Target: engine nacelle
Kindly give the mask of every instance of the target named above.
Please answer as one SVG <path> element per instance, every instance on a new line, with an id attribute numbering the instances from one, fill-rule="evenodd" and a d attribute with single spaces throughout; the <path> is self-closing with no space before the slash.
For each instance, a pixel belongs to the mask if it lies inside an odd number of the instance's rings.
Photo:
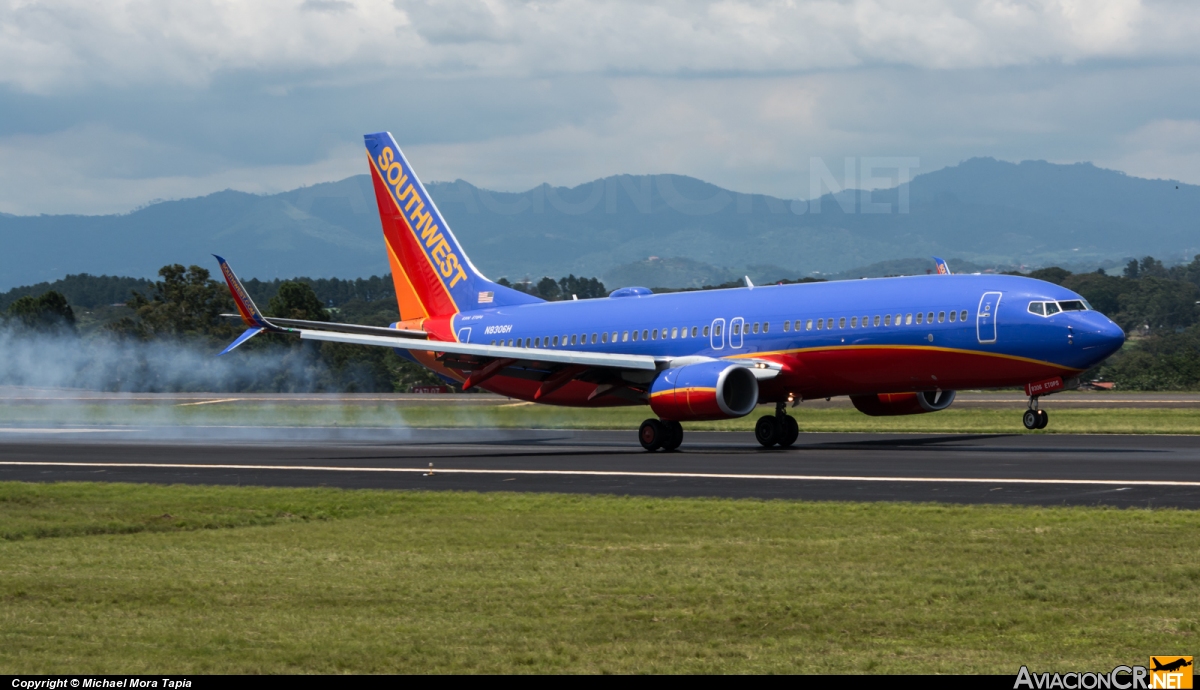
<path id="1" fill-rule="evenodd" d="M 758 402 L 759 390 L 757 379 L 751 370 L 743 366 L 720 361 L 708 361 L 665 370 L 652 383 L 650 393 L 650 405 L 654 412 L 664 419 L 674 421 L 692 421 L 726 419 L 745 416 L 754 410 Z"/>
<path id="2" fill-rule="evenodd" d="M 871 416 L 889 416 L 919 414 L 944 410 L 952 403 L 955 397 L 955 391 L 925 391 L 927 392 L 860 395 L 850 396 L 852 402 L 859 411 Z"/>

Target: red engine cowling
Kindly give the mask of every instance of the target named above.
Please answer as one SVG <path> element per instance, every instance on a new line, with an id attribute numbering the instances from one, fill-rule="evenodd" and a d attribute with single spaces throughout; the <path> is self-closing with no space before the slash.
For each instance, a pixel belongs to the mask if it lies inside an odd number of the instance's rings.
<path id="1" fill-rule="evenodd" d="M 955 391 L 928 391 L 924 392 L 859 395 L 850 395 L 851 401 L 859 411 L 871 416 L 891 416 L 917 414 L 940 411 L 948 408 L 955 398 Z"/>
<path id="2" fill-rule="evenodd" d="M 757 379 L 747 367 L 721 361 L 709 361 L 665 370 L 656 378 L 651 387 L 650 404 L 653 411 L 663 419 L 674 421 L 693 421 L 723 419 L 742 417 L 753 411 L 758 402 L 759 391 Z"/>

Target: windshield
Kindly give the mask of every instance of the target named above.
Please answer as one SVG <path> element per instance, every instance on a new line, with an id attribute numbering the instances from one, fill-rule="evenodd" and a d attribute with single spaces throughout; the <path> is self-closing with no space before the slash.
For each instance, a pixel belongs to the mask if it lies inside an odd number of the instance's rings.
<path id="1" fill-rule="evenodd" d="M 1062 311 L 1083 311 L 1087 310 L 1086 304 L 1081 300 L 1072 300 L 1068 301 L 1062 301 L 1058 303 Z"/>

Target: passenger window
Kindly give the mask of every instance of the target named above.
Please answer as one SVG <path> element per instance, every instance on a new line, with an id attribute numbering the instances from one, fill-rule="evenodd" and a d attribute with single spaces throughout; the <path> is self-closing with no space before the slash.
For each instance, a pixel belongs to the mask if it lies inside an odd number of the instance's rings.
<path id="1" fill-rule="evenodd" d="M 952 311 L 949 314 L 949 319 L 952 324 L 956 321 L 957 313 L 958 312 Z"/>
<path id="2" fill-rule="evenodd" d="M 856 328 L 857 326 L 858 321 L 858 317 L 852 317 L 850 323 L 850 327 L 852 328 Z"/>
<path id="3" fill-rule="evenodd" d="M 641 332 L 641 336 L 643 341 L 649 339 L 649 331 L 644 329 Z"/>
<path id="4" fill-rule="evenodd" d="M 611 339 L 614 343 L 618 341 L 618 333 L 619 332 L 615 331 L 611 333 Z"/>
<path id="5" fill-rule="evenodd" d="M 658 336 L 658 331 L 659 330 L 655 329 L 651 332 L 651 337 L 653 340 L 657 340 Z"/>
<path id="6" fill-rule="evenodd" d="M 1083 302 L 1078 300 L 1072 300 L 1070 301 L 1060 301 L 1058 304 L 1062 311 L 1085 311 L 1087 308 Z"/>
<path id="7" fill-rule="evenodd" d="M 926 319 L 927 323 L 932 324 L 934 321 L 934 312 L 929 312 L 927 315 Z"/>
<path id="8" fill-rule="evenodd" d="M 633 335 L 633 341 L 635 341 L 635 342 L 639 340 L 639 332 L 634 330 Z"/>
<path id="9" fill-rule="evenodd" d="M 873 326 L 877 327 L 880 325 L 881 321 L 881 317 L 879 315 L 875 315 L 873 321 Z"/>
<path id="10" fill-rule="evenodd" d="M 884 325 L 886 326 L 890 326 L 892 322 L 892 317 L 889 313 L 889 315 L 885 315 L 884 320 Z"/>
<path id="11" fill-rule="evenodd" d="M 827 329 L 831 329 L 833 328 L 834 320 L 831 316 L 830 318 L 826 319 L 826 327 Z"/>
<path id="12" fill-rule="evenodd" d="M 495 346 L 496 345 L 496 341 L 494 340 L 493 339 L 490 343 L 491 346 Z"/>
<path id="13" fill-rule="evenodd" d="M 1045 315 L 1044 306 L 1043 302 L 1031 302 L 1028 307 L 1028 312 L 1039 315 Z"/>
<path id="14" fill-rule="evenodd" d="M 573 334 L 572 333 L 571 340 L 571 345 L 577 345 L 577 336 Z"/>
<path id="15" fill-rule="evenodd" d="M 841 328 L 845 328 L 846 324 L 846 318 L 844 317 L 840 317 L 838 321 L 838 327 Z"/>
<path id="16" fill-rule="evenodd" d="M 865 328 L 868 326 L 869 322 L 869 317 L 867 316 L 863 316 L 861 322 L 863 327 Z"/>
<path id="17" fill-rule="evenodd" d="M 938 313 L 938 323 L 941 323 L 945 321 L 945 312 L 943 311 Z"/>
<path id="18" fill-rule="evenodd" d="M 753 333 L 755 334 L 759 333 L 759 324 L 760 323 L 756 322 L 753 325 Z"/>
<path id="19" fill-rule="evenodd" d="M 822 329 L 824 321 L 823 319 L 818 319 L 816 323 L 816 327 L 818 331 Z"/>
<path id="20" fill-rule="evenodd" d="M 667 328 L 663 328 L 661 332 L 661 336 L 663 340 L 667 339 L 668 335 L 668 330 Z"/>
<path id="21" fill-rule="evenodd" d="M 906 314 L 905 317 L 904 321 L 905 325 L 911 325 L 913 321 L 913 317 L 911 313 L 910 314 Z"/>
<path id="22" fill-rule="evenodd" d="M 698 328 L 696 327 L 692 327 L 691 332 L 691 336 L 693 337 L 697 337 Z M 706 331 L 705 336 L 707 336 L 707 332 Z"/>
<path id="23" fill-rule="evenodd" d="M 559 340 L 558 336 L 554 336 L 553 341 L 553 346 L 557 347 L 559 344 Z"/>
<path id="24" fill-rule="evenodd" d="M 966 321 L 968 317 L 968 311 L 963 309 L 960 313 L 960 321 Z"/>
<path id="25" fill-rule="evenodd" d="M 630 332 L 626 331 L 622 333 L 621 343 L 622 342 L 627 342 L 629 339 L 629 333 Z M 636 338 L 636 331 L 635 333 L 635 340 Z"/>
<path id="26" fill-rule="evenodd" d="M 714 329 L 714 337 L 718 337 L 722 335 L 722 324 L 717 324 Z"/>
<path id="27" fill-rule="evenodd" d="M 813 325 L 813 321 L 811 320 L 807 320 L 805 326 L 805 330 L 812 330 Z"/>
<path id="28" fill-rule="evenodd" d="M 785 321 L 783 327 L 783 331 L 785 332 L 789 332 L 790 330 L 791 322 L 789 321 Z"/>
<path id="29" fill-rule="evenodd" d="M 925 316 L 921 313 L 916 314 L 916 323 L 918 324 L 922 324 L 923 322 L 923 316 Z"/>
<path id="30" fill-rule="evenodd" d="M 732 334 L 735 335 L 739 334 L 740 328 L 740 324 L 733 324 L 732 327 Z"/>
<path id="31" fill-rule="evenodd" d="M 606 332 L 601 334 L 601 343 L 603 344 L 608 342 L 608 333 Z"/>
<path id="32" fill-rule="evenodd" d="M 764 322 L 763 325 L 763 332 L 764 334 L 768 332 L 769 330 L 769 322 Z"/>
<path id="33" fill-rule="evenodd" d="M 704 328 L 703 326 L 703 332 L 702 332 L 704 337 L 709 337 L 709 326 L 705 326 Z"/>
<path id="34" fill-rule="evenodd" d="M 596 344 L 597 342 L 597 335 L 596 333 L 592 333 L 590 339 L 591 344 Z"/>
<path id="35" fill-rule="evenodd" d="M 1058 304 L 1055 302 L 1045 302 L 1046 315 L 1048 316 L 1059 312 L 1060 310 Z"/>
<path id="36" fill-rule="evenodd" d="M 509 339 L 508 341 L 508 345 L 509 347 L 513 347 L 514 346 L 514 342 L 513 339 Z"/>
<path id="37" fill-rule="evenodd" d="M 676 327 L 671 329 L 671 339 L 676 339 L 678 335 L 678 328 Z"/>

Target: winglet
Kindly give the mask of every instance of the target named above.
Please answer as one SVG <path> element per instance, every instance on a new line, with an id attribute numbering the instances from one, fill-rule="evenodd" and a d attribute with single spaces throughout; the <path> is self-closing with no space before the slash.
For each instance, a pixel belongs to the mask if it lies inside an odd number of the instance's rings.
<path id="1" fill-rule="evenodd" d="M 950 275 L 951 273 L 945 260 L 935 256 L 931 258 L 933 258 L 937 266 L 937 274 L 942 275 Z"/>
<path id="2" fill-rule="evenodd" d="M 252 327 L 243 332 L 236 340 L 219 353 L 217 356 L 221 356 L 235 349 L 251 338 L 264 330 L 264 328 Z"/>
<path id="3" fill-rule="evenodd" d="M 225 259 L 215 254 L 213 256 L 218 260 L 222 273 L 228 286 L 236 306 L 243 321 L 248 328 L 254 329 L 278 331 L 285 330 L 274 326 L 265 319 L 254 303 L 236 275 L 229 266 Z M 240 337 L 227 351 L 244 341 Z M 243 334 L 246 339 L 250 337 Z"/>

